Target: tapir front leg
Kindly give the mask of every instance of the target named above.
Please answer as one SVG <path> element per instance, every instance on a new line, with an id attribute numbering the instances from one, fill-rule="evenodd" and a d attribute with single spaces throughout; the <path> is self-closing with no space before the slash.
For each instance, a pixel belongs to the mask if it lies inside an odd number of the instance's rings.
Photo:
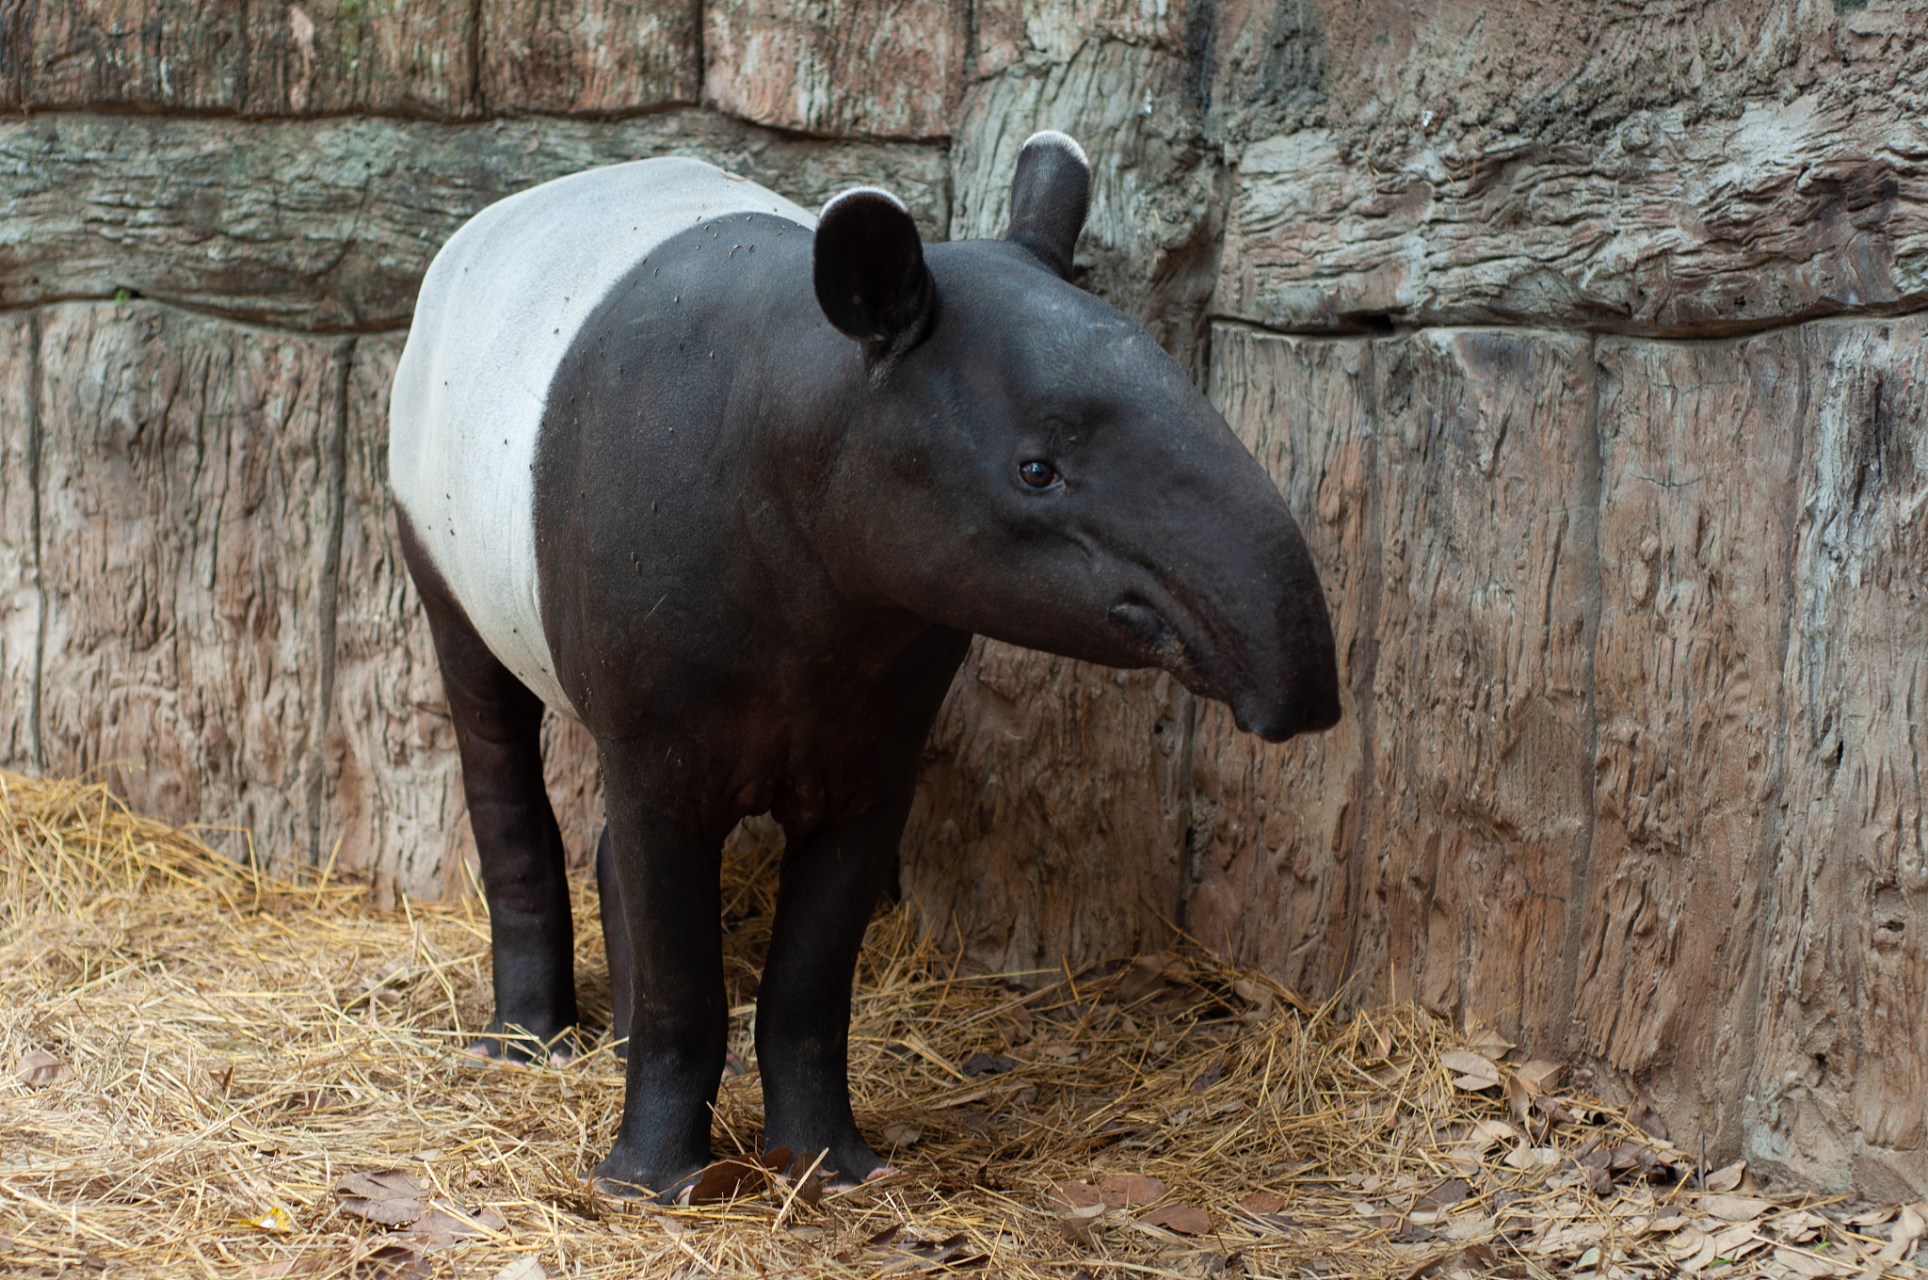
<path id="1" fill-rule="evenodd" d="M 613 873 L 603 891 L 603 911 L 620 911 L 629 962 L 626 1077 L 623 1115 L 612 1150 L 596 1169 L 597 1185 L 611 1195 L 672 1197 L 681 1183 L 708 1164 L 713 1106 L 726 1057 L 728 1012 L 721 955 L 721 832 L 708 831 L 687 813 L 676 778 L 677 748 L 606 741 L 602 753 L 608 815 L 608 865 Z M 619 1034 L 623 1029 L 624 981 L 612 973 Z"/>
<path id="2" fill-rule="evenodd" d="M 412 552 L 414 541 L 404 520 L 403 546 L 427 613 L 458 742 L 465 794 L 490 914 L 495 1012 L 486 1035 L 471 1047 L 481 1055 L 527 1061 L 543 1054 L 529 1039 L 545 1046 L 552 1062 L 568 1059 L 574 1049 L 567 1039 L 578 1020 L 573 968 L 573 929 L 563 843 L 544 783 L 540 743 L 542 703 L 496 659 L 443 590 L 438 576 Z"/>
<path id="3" fill-rule="evenodd" d="M 796 1154 L 797 1168 L 827 1150 L 822 1168 L 835 1185 L 852 1185 L 887 1168 L 858 1133 L 848 1095 L 848 1045 L 854 969 L 869 919 L 896 864 L 895 855 L 909 808 L 915 777 L 908 772 L 885 796 L 859 812 L 847 814 L 792 842 L 783 860 L 776 917 L 758 1000 L 755 1041 L 765 1100 L 765 1149 L 788 1148 Z"/>

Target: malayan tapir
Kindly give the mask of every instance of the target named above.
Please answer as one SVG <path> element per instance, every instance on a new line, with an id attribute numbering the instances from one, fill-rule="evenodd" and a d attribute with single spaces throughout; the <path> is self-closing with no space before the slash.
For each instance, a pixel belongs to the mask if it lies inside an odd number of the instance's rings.
<path id="1" fill-rule="evenodd" d="M 1340 717 L 1333 639 L 1315 567 L 1277 488 L 1181 370 L 1136 323 L 1067 281 L 1089 201 L 1090 167 L 1073 139 L 1048 131 L 1029 139 L 1016 162 L 1007 238 L 924 246 L 905 206 L 884 191 L 858 187 L 810 213 L 763 188 L 692 159 L 643 159 L 552 181 L 489 206 L 452 236 L 426 274 L 392 391 L 390 471 L 405 558 L 424 604 L 450 705 L 491 922 L 495 1013 L 477 1052 L 516 1056 L 533 1040 L 563 1053 L 577 1016 L 564 850 L 543 782 L 538 732 L 544 705 L 583 722 L 599 747 L 608 819 L 596 856 L 618 1036 L 628 1040 L 624 1116 L 596 1180 L 613 1193 L 673 1195 L 705 1164 L 728 1024 L 720 946 L 720 846 L 740 818 L 769 811 L 786 831 L 778 903 L 754 1028 L 769 1148 L 810 1154 L 846 1184 L 885 1171 L 854 1123 L 845 1080 L 852 971 L 868 919 L 894 865 L 925 738 L 974 633 L 1114 667 L 1161 667 L 1269 741 L 1331 726 Z"/>

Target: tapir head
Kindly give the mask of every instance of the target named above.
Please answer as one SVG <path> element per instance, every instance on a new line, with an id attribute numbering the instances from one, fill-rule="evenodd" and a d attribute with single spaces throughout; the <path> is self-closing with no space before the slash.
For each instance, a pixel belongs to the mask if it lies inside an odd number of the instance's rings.
<path id="1" fill-rule="evenodd" d="M 860 347 L 865 387 L 838 454 L 826 514 L 868 590 L 935 622 L 1020 645 L 1118 667 L 1163 667 L 1194 692 L 1229 703 L 1240 726 L 1273 741 L 1332 726 L 1340 717 L 1333 638 L 1321 587 L 1299 530 L 1271 479 L 1175 363 L 1130 318 L 1066 281 L 1088 205 L 1090 172 L 1082 150 L 1066 135 L 1044 132 L 1027 141 L 1016 166 L 1008 238 L 923 247 L 907 210 L 887 193 L 859 188 L 825 206 L 814 244 L 815 293 L 828 320 Z"/>

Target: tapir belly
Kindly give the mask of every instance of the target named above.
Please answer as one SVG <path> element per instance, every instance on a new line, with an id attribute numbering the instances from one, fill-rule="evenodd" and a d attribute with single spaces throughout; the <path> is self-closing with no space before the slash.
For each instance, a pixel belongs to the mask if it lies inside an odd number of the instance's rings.
<path id="1" fill-rule="evenodd" d="M 576 714 L 556 677 L 552 647 L 543 629 L 534 523 L 538 434 L 557 368 L 602 299 L 662 241 L 730 213 L 770 212 L 814 228 L 810 213 L 765 189 L 699 161 L 666 157 L 607 167 L 546 183 L 491 205 L 462 227 L 439 252 L 425 277 L 391 394 L 389 465 L 394 498 L 428 558 L 478 634 L 500 661 L 552 709 Z"/>

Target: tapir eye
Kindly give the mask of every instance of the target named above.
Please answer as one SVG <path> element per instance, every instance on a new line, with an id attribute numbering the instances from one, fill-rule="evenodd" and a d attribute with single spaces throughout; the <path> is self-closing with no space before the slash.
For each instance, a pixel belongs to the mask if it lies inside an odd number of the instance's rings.
<path id="1" fill-rule="evenodd" d="M 1044 489 L 1058 482 L 1061 476 L 1051 464 L 1041 460 L 1033 459 L 1021 463 L 1018 469 L 1020 477 L 1027 486 L 1037 489 Z"/>

